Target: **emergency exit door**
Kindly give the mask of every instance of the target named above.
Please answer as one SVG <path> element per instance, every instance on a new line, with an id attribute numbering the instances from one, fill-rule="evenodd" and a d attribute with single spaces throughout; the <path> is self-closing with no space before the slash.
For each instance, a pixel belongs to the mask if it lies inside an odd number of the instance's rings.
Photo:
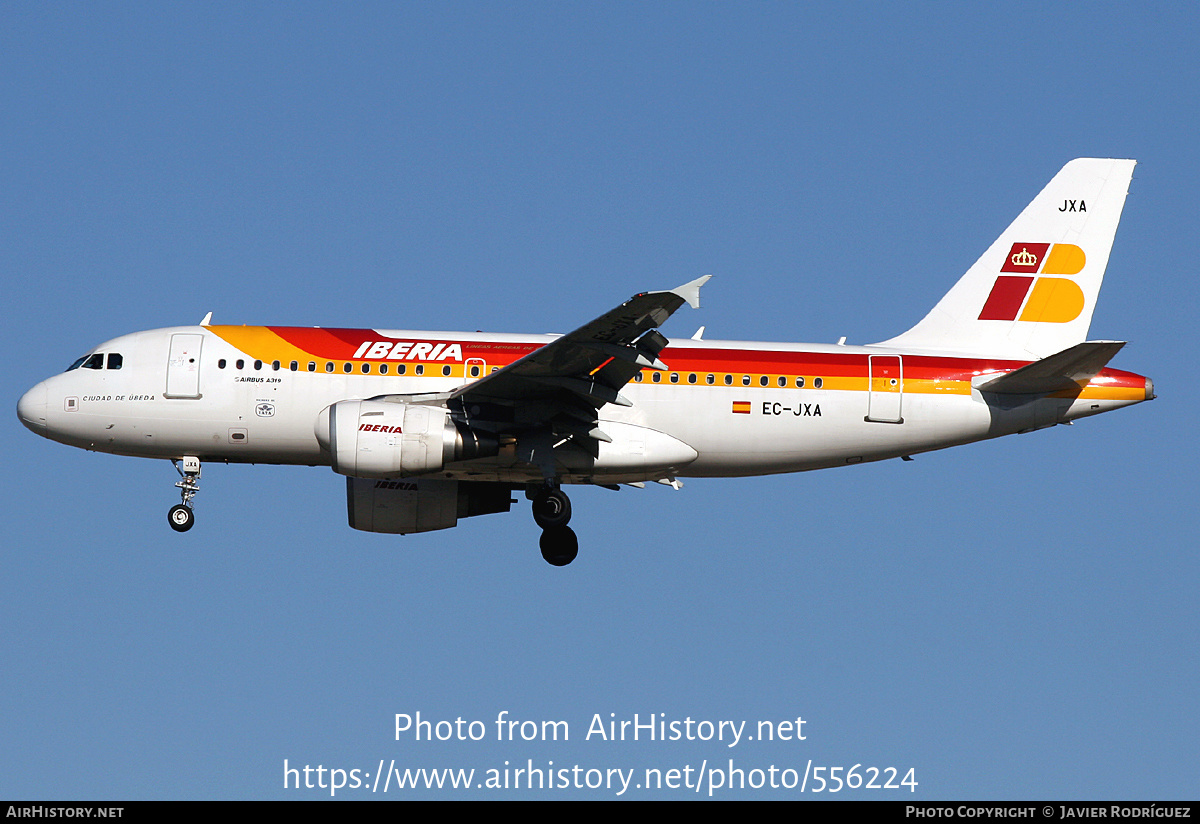
<path id="1" fill-rule="evenodd" d="M 895 423 L 903 423 L 902 412 L 903 379 L 902 360 L 900 356 L 869 356 L 869 389 L 867 421 Z"/>

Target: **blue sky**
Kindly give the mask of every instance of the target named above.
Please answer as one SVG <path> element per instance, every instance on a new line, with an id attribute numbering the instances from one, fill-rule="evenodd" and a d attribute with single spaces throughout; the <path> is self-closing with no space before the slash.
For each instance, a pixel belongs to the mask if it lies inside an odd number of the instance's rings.
<path id="1" fill-rule="evenodd" d="M 566 332 L 634 294 L 713 274 L 700 311 L 681 309 L 663 330 L 669 335 L 735 339 L 877 342 L 915 323 L 1068 159 L 1084 155 L 1139 160 L 1090 336 L 1131 341 L 1112 365 L 1153 377 L 1159 400 L 1065 427 L 893 462 L 809 474 L 572 494 L 581 558 L 565 570 L 544 564 L 526 504 L 438 533 L 401 538 L 359 533 L 346 526 L 342 479 L 325 468 L 206 466 L 193 532 L 174 535 L 163 515 L 177 497 L 170 464 L 85 453 L 33 437 L 10 413 L 1 481 L 8 516 L 0 581 L 0 798 L 325 798 L 329 790 L 283 790 L 284 764 L 375 772 L 381 760 L 405 767 L 638 769 L 727 764 L 740 768 L 913 767 L 918 792 L 846 790 L 839 798 L 1194 798 L 1198 746 L 1195 390 L 1186 384 L 1195 310 L 1197 12 L 1193 4 L 643 4 L 162 4 L 7 3 L 0 13 L 0 261 L 8 307 L 8 401 L 103 340 L 140 329 L 194 323 L 211 310 L 217 323 Z M 804 742 L 584 741 L 592 717 L 634 718 L 806 722 Z M 429 742 L 394 736 L 394 715 L 422 713 L 422 719 L 484 721 L 487 741 Z M 514 719 L 568 721 L 569 742 L 496 742 L 494 720 L 504 710 Z M 435 797 L 613 798 L 606 789 L 430 793 Z M 716 797 L 795 797 L 796 791 L 745 789 Z M 684 789 L 627 792 L 637 798 L 696 797 Z M 344 789 L 338 798 L 403 798 Z"/>

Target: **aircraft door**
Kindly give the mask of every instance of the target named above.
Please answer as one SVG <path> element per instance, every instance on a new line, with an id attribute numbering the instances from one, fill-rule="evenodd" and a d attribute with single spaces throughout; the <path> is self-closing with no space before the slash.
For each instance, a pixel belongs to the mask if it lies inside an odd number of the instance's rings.
<path id="1" fill-rule="evenodd" d="M 902 412 L 902 395 L 903 385 L 902 358 L 898 356 L 871 355 L 869 359 L 869 389 L 867 421 L 897 423 L 903 423 Z"/>
<path id="2" fill-rule="evenodd" d="M 197 399 L 201 397 L 199 385 L 200 367 L 200 355 L 204 335 L 189 333 L 172 334 L 167 368 L 166 387 L 163 397 Z"/>

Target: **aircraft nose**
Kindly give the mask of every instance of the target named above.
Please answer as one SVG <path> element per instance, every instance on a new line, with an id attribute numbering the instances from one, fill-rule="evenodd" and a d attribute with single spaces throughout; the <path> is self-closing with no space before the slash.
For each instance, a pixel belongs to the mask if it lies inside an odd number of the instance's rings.
<path id="1" fill-rule="evenodd" d="M 47 423 L 46 417 L 47 401 L 47 389 L 44 382 L 38 384 L 23 395 L 17 404 L 17 414 L 22 423 L 32 431 L 40 435 L 45 434 Z"/>

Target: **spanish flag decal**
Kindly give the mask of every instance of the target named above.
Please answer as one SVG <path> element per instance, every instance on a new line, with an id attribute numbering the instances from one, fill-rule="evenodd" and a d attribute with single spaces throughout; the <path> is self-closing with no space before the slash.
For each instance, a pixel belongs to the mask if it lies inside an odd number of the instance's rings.
<path id="1" fill-rule="evenodd" d="M 736 414 L 751 414 L 751 402 L 745 401 L 733 401 L 732 406 L 732 412 Z"/>

